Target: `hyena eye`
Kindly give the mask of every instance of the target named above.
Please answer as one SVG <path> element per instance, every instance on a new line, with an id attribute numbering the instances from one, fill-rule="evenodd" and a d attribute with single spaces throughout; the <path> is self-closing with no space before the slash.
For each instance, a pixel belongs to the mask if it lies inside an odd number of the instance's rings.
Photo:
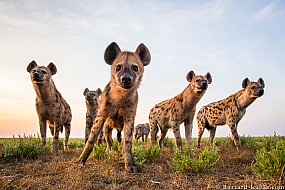
<path id="1" fill-rule="evenodd" d="M 138 66 L 137 65 L 133 65 L 132 67 L 135 72 L 138 72 Z"/>
<path id="2" fill-rule="evenodd" d="M 41 72 L 44 74 L 48 73 L 47 72 L 43 70 Z"/>
<path id="3" fill-rule="evenodd" d="M 33 69 L 32 72 L 35 73 L 36 71 L 36 69 Z"/>
<path id="4" fill-rule="evenodd" d="M 117 72 L 121 70 L 122 66 L 121 65 L 117 65 L 116 68 L 116 70 Z"/>
<path id="5" fill-rule="evenodd" d="M 252 90 L 255 89 L 255 86 L 252 86 L 251 88 Z"/>
<path id="6" fill-rule="evenodd" d="M 199 83 L 200 81 L 200 79 L 196 79 L 196 83 Z"/>

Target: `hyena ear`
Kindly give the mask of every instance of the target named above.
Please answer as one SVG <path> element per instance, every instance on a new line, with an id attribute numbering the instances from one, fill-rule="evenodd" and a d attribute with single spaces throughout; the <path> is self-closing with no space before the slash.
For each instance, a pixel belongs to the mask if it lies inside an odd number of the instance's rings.
<path id="1" fill-rule="evenodd" d="M 187 74 L 186 78 L 188 82 L 191 82 L 192 80 L 195 76 L 194 70 L 193 72 L 192 70 Z"/>
<path id="2" fill-rule="evenodd" d="M 57 73 L 57 69 L 55 65 L 51 62 L 47 67 L 48 68 L 49 68 L 52 74 L 53 75 Z"/>
<path id="3" fill-rule="evenodd" d="M 208 84 L 211 84 L 212 82 L 212 77 L 210 73 L 208 71 L 205 76 L 207 78 Z"/>
<path id="4" fill-rule="evenodd" d="M 30 72 L 33 68 L 37 66 L 37 64 L 34 60 L 30 63 L 29 64 L 27 67 L 27 72 Z"/>
<path id="5" fill-rule="evenodd" d="M 105 62 L 110 65 L 112 65 L 113 62 L 117 56 L 121 51 L 121 50 L 117 44 L 118 43 L 113 42 L 106 48 L 105 52 L 104 57 Z"/>
<path id="6" fill-rule="evenodd" d="M 250 82 L 251 81 L 247 78 L 245 78 L 242 83 L 242 87 L 245 88 L 247 87 Z"/>
<path id="7" fill-rule="evenodd" d="M 265 84 L 262 78 L 259 78 L 257 82 L 261 84 L 263 88 L 265 88 Z"/>
<path id="8" fill-rule="evenodd" d="M 89 90 L 90 89 L 86 88 L 83 93 L 84 97 L 89 91 Z"/>
<path id="9" fill-rule="evenodd" d="M 141 60 L 144 66 L 146 66 L 150 63 L 151 59 L 151 56 L 149 51 L 147 47 L 142 43 L 140 43 L 135 52 L 139 55 L 139 57 Z"/>
<path id="10" fill-rule="evenodd" d="M 99 97 L 102 93 L 102 91 L 99 87 L 96 91 Z"/>

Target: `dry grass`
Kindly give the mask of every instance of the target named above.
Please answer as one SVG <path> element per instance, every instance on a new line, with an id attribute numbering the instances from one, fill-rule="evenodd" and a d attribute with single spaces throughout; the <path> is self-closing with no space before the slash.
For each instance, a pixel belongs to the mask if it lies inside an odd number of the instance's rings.
<path id="1" fill-rule="evenodd" d="M 152 162 L 143 164 L 142 173 L 134 174 L 124 173 L 124 163 L 121 161 L 116 163 L 112 163 L 107 160 L 99 161 L 90 157 L 84 167 L 76 162 L 82 150 L 70 150 L 67 152 L 60 152 L 60 156 L 54 156 L 51 154 L 47 154 L 36 160 L 27 160 L 19 162 L 10 162 L 0 163 L 0 188 L 3 189 L 109 189 L 134 189 L 138 190 L 142 189 L 146 189 L 150 190 L 155 189 L 188 189 L 222 189 L 229 186 L 244 187 L 255 186 L 264 187 L 280 185 L 272 181 L 261 180 L 253 174 L 250 167 L 254 161 L 255 152 L 245 149 L 237 152 L 233 147 L 227 147 L 223 145 L 219 146 L 221 159 L 217 167 L 200 172 L 192 173 L 188 172 L 186 173 L 172 170 L 172 162 L 173 150 L 169 148 L 165 148 L 159 158 Z"/>

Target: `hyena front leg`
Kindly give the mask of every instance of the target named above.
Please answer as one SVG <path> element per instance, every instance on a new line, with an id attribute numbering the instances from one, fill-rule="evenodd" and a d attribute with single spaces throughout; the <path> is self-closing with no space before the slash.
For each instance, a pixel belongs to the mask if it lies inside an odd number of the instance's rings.
<path id="1" fill-rule="evenodd" d="M 136 173 L 140 172 L 141 169 L 134 163 L 132 157 L 131 153 L 132 147 L 132 140 L 134 124 L 133 119 L 128 119 L 126 118 L 124 122 L 124 129 L 123 127 L 124 135 L 123 142 L 122 146 L 124 159 L 125 163 L 125 170 L 128 172 L 132 172 Z"/>
<path id="2" fill-rule="evenodd" d="M 68 142 L 70 134 L 71 128 L 70 124 L 67 124 L 63 127 L 65 127 L 65 135 L 64 146 L 64 150 L 68 150 L 69 147 Z"/>
<path id="3" fill-rule="evenodd" d="M 113 144 L 112 134 L 112 130 L 109 126 L 108 122 L 105 122 L 103 129 L 104 135 L 105 141 L 106 139 L 107 149 L 110 150 L 111 150 L 111 148 Z"/>
<path id="4" fill-rule="evenodd" d="M 88 139 L 86 143 L 82 153 L 81 154 L 79 158 L 79 162 L 80 162 L 84 165 L 86 161 L 93 149 L 94 145 L 94 144 L 97 140 L 99 134 L 102 130 L 104 122 L 105 122 L 106 118 L 97 116 L 94 123 L 92 128 Z"/>
<path id="5" fill-rule="evenodd" d="M 156 145 L 157 141 L 157 139 L 158 127 L 157 122 L 150 122 L 150 130 L 151 142 L 152 146 Z"/>
<path id="6" fill-rule="evenodd" d="M 52 129 L 52 128 L 54 129 L 53 140 L 52 142 L 53 146 L 53 152 L 57 154 L 58 154 L 59 150 L 59 133 L 61 130 L 62 126 L 61 126 L 56 123 L 53 125 L 55 126 L 49 129 L 53 130 Z"/>
<path id="7" fill-rule="evenodd" d="M 84 143 L 86 144 L 87 141 L 90 134 L 91 129 L 93 125 L 93 120 L 91 119 L 94 119 L 90 116 L 86 116 L 86 123 L 85 132 L 85 136 Z"/>
<path id="8" fill-rule="evenodd" d="M 184 123 L 185 131 L 185 135 L 187 143 L 190 145 L 192 144 L 192 135 L 193 125 L 193 121 L 194 115 L 190 117 L 190 119 L 185 121 Z"/>
<path id="9" fill-rule="evenodd" d="M 182 139 L 180 134 L 179 125 L 174 126 L 172 127 L 174 134 L 176 145 L 177 150 L 180 149 L 182 149 Z"/>
<path id="10" fill-rule="evenodd" d="M 229 125 L 232 135 L 232 138 L 237 149 L 237 150 L 241 149 L 241 143 L 237 130 L 237 124 L 233 122 L 231 122 L 227 125 Z"/>
<path id="11" fill-rule="evenodd" d="M 216 127 L 214 127 L 210 129 L 210 133 L 209 140 L 208 141 L 211 146 L 213 144 L 213 140 L 215 136 L 216 131 Z"/>
<path id="12" fill-rule="evenodd" d="M 46 143 L 46 135 L 47 127 L 46 120 L 41 118 L 40 118 L 39 122 L 40 128 L 41 139 L 42 145 L 43 147 Z"/>

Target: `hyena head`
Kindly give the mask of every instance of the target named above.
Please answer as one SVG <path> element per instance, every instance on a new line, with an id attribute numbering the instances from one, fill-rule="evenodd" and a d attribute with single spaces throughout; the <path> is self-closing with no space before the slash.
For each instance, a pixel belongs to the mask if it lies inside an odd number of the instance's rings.
<path id="1" fill-rule="evenodd" d="M 142 43 L 138 46 L 135 52 L 123 51 L 122 52 L 118 45 L 114 42 L 113 42 L 106 48 L 104 58 L 107 64 L 111 65 L 111 74 L 112 80 L 116 81 L 116 82 L 121 88 L 126 89 L 130 89 L 134 87 L 138 87 L 142 78 L 144 70 L 144 66 L 147 66 L 150 62 L 151 58 L 150 53 L 147 47 Z"/>
<path id="2" fill-rule="evenodd" d="M 242 83 L 242 86 L 246 91 L 250 98 L 256 98 L 261 97 L 264 93 L 265 84 L 262 78 L 259 78 L 257 82 L 251 81 L 247 78 L 245 78 Z"/>
<path id="3" fill-rule="evenodd" d="M 83 93 L 83 94 L 85 97 L 86 102 L 91 103 L 89 104 L 93 104 L 99 101 L 99 98 L 102 92 L 102 91 L 99 87 L 96 91 L 92 91 L 91 89 L 91 91 L 87 88 L 86 88 Z"/>
<path id="4" fill-rule="evenodd" d="M 35 84 L 44 84 L 46 82 L 50 81 L 52 75 L 56 74 L 57 70 L 56 66 L 52 63 L 50 63 L 47 67 L 43 66 L 38 66 L 36 62 L 34 61 L 33 61 L 27 66 L 27 70 L 30 74 L 31 79 L 34 85 Z"/>
<path id="5" fill-rule="evenodd" d="M 190 81 L 190 85 L 192 89 L 193 89 L 196 94 L 200 94 L 204 93 L 207 89 L 208 88 L 208 84 L 211 84 L 212 80 L 211 74 L 209 72 L 204 76 L 198 75 L 196 76 L 194 72 L 194 71 L 191 70 L 187 75 L 186 78 L 189 83 Z"/>

